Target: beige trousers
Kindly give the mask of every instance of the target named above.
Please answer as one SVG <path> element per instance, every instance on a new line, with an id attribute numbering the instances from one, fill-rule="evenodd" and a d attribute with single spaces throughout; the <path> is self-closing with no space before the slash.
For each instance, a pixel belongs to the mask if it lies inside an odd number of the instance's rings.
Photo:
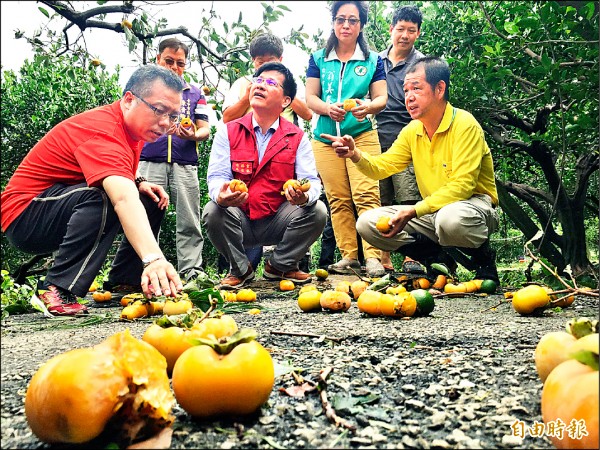
<path id="1" fill-rule="evenodd" d="M 331 146 L 313 139 L 312 146 L 316 162 L 316 168 L 321 177 L 331 212 L 331 219 L 337 245 L 343 258 L 358 259 L 358 242 L 356 226 L 355 210 L 359 217 L 368 211 L 381 206 L 380 199 L 379 182 L 362 174 L 351 160 L 338 157 Z M 354 137 L 356 144 L 363 152 L 367 152 L 372 155 L 377 155 L 381 153 L 378 135 L 376 130 L 371 130 Z M 380 259 L 380 251 L 363 239 L 362 245 L 364 258 L 375 258 Z"/>
<path id="2" fill-rule="evenodd" d="M 390 238 L 384 238 L 375 226 L 379 217 L 386 215 L 392 217 L 396 214 L 397 209 L 403 207 L 395 205 L 377 208 L 365 213 L 358 219 L 356 227 L 362 238 L 376 247 L 385 251 L 396 251 L 402 246 L 414 242 L 412 233 L 420 233 L 444 247 L 479 248 L 497 228 L 499 219 L 490 197 L 484 194 L 475 194 L 470 199 L 453 203 L 446 206 L 434 213 L 410 220 L 401 232 Z"/>

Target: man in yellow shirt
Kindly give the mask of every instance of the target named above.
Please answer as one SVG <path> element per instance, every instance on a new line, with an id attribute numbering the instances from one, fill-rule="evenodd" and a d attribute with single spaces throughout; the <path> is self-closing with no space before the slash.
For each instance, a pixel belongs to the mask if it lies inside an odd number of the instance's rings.
<path id="1" fill-rule="evenodd" d="M 361 237 L 384 251 L 398 251 L 426 265 L 443 260 L 446 251 L 467 268 L 476 272 L 476 278 L 498 280 L 494 251 L 490 248 L 489 237 L 498 227 L 498 217 L 495 208 L 498 204 L 492 157 L 481 127 L 474 117 L 466 111 L 453 107 L 448 100 L 450 68 L 442 58 L 426 57 L 416 61 L 407 69 L 404 88 L 407 109 L 413 120 L 403 129 L 387 152 L 377 156 L 372 156 L 359 150 L 350 136 L 322 136 L 334 141 L 333 146 L 338 156 L 351 159 L 359 170 L 370 177 L 379 180 L 403 170 L 413 161 L 418 186 L 423 199 L 414 205 L 395 205 L 376 208 L 361 215 L 356 226 Z M 383 233 L 377 230 L 376 223 L 381 216 L 389 216 L 390 231 Z"/>

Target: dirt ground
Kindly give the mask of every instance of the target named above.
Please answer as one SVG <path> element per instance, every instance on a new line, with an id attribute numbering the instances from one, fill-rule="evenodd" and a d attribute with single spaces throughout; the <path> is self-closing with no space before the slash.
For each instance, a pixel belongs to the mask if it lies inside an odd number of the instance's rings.
<path id="1" fill-rule="evenodd" d="M 258 304 L 265 308 L 260 314 L 237 313 L 233 316 L 240 327 L 253 327 L 259 332 L 258 341 L 270 351 L 277 368 L 291 363 L 306 379 L 317 381 L 320 370 L 331 368 L 326 391 L 337 415 L 349 426 L 337 426 L 325 415 L 318 392 L 309 392 L 303 397 L 293 397 L 281 391 L 296 384 L 290 373 L 277 377 L 268 402 L 252 417 L 198 421 L 176 405 L 171 448 L 553 448 L 547 436 L 519 436 L 517 431 L 541 421 L 540 400 L 542 386 L 535 369 L 533 355 L 536 344 L 544 333 L 563 329 L 566 321 L 574 317 L 598 317 L 598 299 L 578 297 L 570 308 L 559 311 L 547 311 L 540 317 L 520 317 L 505 300 L 501 292 L 490 296 L 470 295 L 459 298 L 437 297 L 434 311 L 429 316 L 404 320 L 366 316 L 359 312 L 355 301 L 347 313 L 303 313 L 296 304 L 297 290 L 287 293 L 279 292 L 275 283 L 257 280 L 251 287 L 258 292 Z M 2 448 L 54 448 L 40 442 L 29 429 L 24 414 L 24 398 L 29 381 L 39 366 L 53 356 L 71 349 L 95 345 L 112 334 L 127 329 L 140 339 L 151 321 L 122 322 L 118 319 L 121 308 L 116 300 L 103 308 L 90 302 L 91 314 L 86 318 L 46 319 L 39 313 L 8 317 L 2 324 L 1 388 Z M 336 276 L 317 284 L 321 290 L 330 287 L 343 278 L 352 282 L 356 277 Z M 85 448 L 96 445 L 106 448 L 107 441 L 76 447 Z"/>

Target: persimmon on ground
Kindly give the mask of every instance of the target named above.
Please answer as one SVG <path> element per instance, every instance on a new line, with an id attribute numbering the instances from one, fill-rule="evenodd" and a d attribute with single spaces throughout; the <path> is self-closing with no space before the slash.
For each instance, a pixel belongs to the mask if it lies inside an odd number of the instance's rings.
<path id="1" fill-rule="evenodd" d="M 85 443 L 99 436 L 104 430 L 109 421 L 117 426 L 117 435 L 133 440 L 147 435 L 152 436 L 175 421 L 171 411 L 176 401 L 171 391 L 166 370 L 167 365 L 165 359 L 153 346 L 133 337 L 128 330 L 111 336 L 96 346 L 68 351 L 49 359 L 33 376 L 28 387 L 25 400 L 26 419 L 34 434 L 43 442 L 76 444 Z"/>
<path id="2" fill-rule="evenodd" d="M 274 384 L 274 365 L 270 354 L 256 339 L 256 331 L 244 328 L 226 340 L 207 339 L 187 350 L 178 358 L 173 369 L 172 382 L 173 390 L 178 403 L 187 413 L 195 417 L 204 418 L 232 415 L 246 415 L 254 413 L 268 400 Z"/>

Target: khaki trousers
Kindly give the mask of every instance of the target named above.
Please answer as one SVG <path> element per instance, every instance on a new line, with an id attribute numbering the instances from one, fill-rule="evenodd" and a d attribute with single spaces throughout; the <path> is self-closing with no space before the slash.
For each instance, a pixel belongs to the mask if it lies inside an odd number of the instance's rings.
<path id="1" fill-rule="evenodd" d="M 444 247 L 479 248 L 497 228 L 499 219 L 488 195 L 482 194 L 475 194 L 470 199 L 449 204 L 434 213 L 410 220 L 401 232 L 390 238 L 384 238 L 375 226 L 378 218 L 385 215 L 393 217 L 401 206 L 396 205 L 381 207 L 364 213 L 357 222 L 357 229 L 362 238 L 381 250 L 388 251 L 397 251 L 401 246 L 415 242 L 411 234 L 420 233 Z"/>
<path id="2" fill-rule="evenodd" d="M 321 177 L 331 212 L 331 220 L 337 245 L 343 258 L 358 259 L 358 242 L 355 213 L 359 216 L 370 210 L 380 207 L 380 201 L 379 182 L 368 177 L 360 172 L 351 160 L 338 157 L 331 146 L 313 139 L 312 144 L 317 170 Z M 362 151 L 376 156 L 381 153 L 378 135 L 376 130 L 372 130 L 354 137 L 356 144 Z M 375 258 L 380 259 L 380 251 L 364 239 L 362 243 L 364 259 Z"/>

